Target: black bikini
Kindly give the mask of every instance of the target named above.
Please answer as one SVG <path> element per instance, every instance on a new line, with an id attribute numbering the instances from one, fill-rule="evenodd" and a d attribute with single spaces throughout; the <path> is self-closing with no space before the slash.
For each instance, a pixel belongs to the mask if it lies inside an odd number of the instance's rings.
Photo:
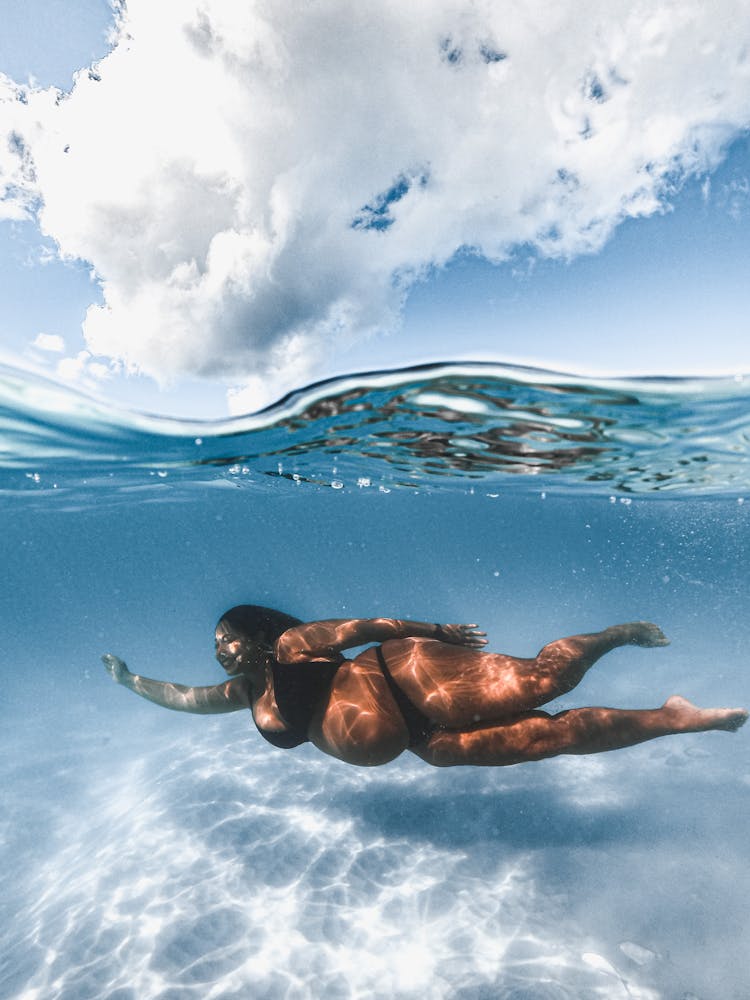
<path id="1" fill-rule="evenodd" d="M 277 748 L 290 749 L 308 741 L 308 730 L 313 717 L 320 703 L 327 693 L 340 663 L 321 663 L 285 664 L 273 663 L 272 670 L 274 693 L 279 712 L 289 727 L 281 733 L 257 728 L 262 737 Z M 407 727 L 409 738 L 408 746 L 412 748 L 424 745 L 439 727 L 419 710 L 395 682 L 386 663 L 381 647 L 377 645 L 375 649 L 380 667 L 393 697 Z"/>
<path id="2" fill-rule="evenodd" d="M 427 743 L 435 731 L 440 727 L 434 723 L 420 710 L 414 704 L 396 683 L 387 665 L 381 646 L 376 646 L 376 653 L 381 670 L 385 678 L 395 702 L 404 719 L 409 735 L 408 747 L 412 748 L 421 746 Z"/>
<path id="3" fill-rule="evenodd" d="M 339 663 L 315 663 L 289 664 L 274 662 L 272 668 L 274 696 L 280 713 L 288 728 L 280 733 L 257 728 L 261 735 L 272 745 L 285 749 L 290 749 L 308 741 L 308 729 L 319 703 L 328 693 Z"/>

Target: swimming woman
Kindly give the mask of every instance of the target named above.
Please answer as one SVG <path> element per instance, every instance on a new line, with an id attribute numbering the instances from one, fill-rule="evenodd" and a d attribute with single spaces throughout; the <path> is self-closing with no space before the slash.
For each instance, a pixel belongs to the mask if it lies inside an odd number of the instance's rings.
<path id="1" fill-rule="evenodd" d="M 193 687 L 153 680 L 130 672 L 124 662 L 110 653 L 101 658 L 113 679 L 142 697 L 172 710 L 212 715 L 250 708 L 257 730 L 273 746 L 288 749 L 309 741 L 327 754 L 354 765 L 372 766 L 387 763 L 408 749 L 433 766 L 472 765 L 503 766 L 565 754 L 590 754 L 631 746 L 660 736 L 711 730 L 735 731 L 744 724 L 749 714 L 741 708 L 701 709 L 676 694 L 656 709 L 628 710 L 600 707 L 571 709 L 552 716 L 538 708 L 575 687 L 599 657 L 619 646 L 659 647 L 669 642 L 654 623 L 636 622 L 612 626 L 602 631 L 560 639 L 545 646 L 534 659 L 482 652 L 486 635 L 473 624 L 435 624 L 386 618 L 325 620 L 304 623 L 281 612 L 255 605 L 240 605 L 225 613 L 215 631 L 216 657 L 231 679 L 209 687 Z M 349 661 L 341 651 L 365 645 L 370 646 Z"/>

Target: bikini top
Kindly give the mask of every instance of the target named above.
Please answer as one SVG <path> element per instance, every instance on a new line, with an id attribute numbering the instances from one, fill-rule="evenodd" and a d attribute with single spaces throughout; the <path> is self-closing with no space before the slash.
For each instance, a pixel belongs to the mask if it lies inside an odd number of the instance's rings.
<path id="1" fill-rule="evenodd" d="M 323 698 L 327 695 L 340 663 L 324 663 L 282 664 L 275 662 L 272 666 L 272 675 L 276 702 L 280 713 L 288 728 L 280 733 L 256 727 L 266 741 L 279 748 L 290 749 L 308 741 L 308 730 L 313 717 Z M 376 653 L 381 670 L 407 727 L 410 747 L 423 746 L 439 726 L 434 723 L 416 707 L 397 684 L 391 674 L 380 646 L 376 646 Z"/>
<path id="2" fill-rule="evenodd" d="M 308 741 L 308 730 L 313 717 L 321 701 L 328 693 L 340 663 L 313 663 L 289 664 L 274 662 L 272 668 L 274 694 L 279 711 L 288 728 L 280 733 L 256 727 L 265 740 L 277 747 L 290 749 Z"/>

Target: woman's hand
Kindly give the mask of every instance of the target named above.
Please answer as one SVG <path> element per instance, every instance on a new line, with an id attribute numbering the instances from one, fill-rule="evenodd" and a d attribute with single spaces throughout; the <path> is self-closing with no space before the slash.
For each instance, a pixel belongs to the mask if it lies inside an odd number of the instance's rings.
<path id="1" fill-rule="evenodd" d="M 101 658 L 107 671 L 115 682 L 119 684 L 126 684 L 126 678 L 132 675 L 124 661 L 112 654 L 106 653 Z"/>
<path id="2" fill-rule="evenodd" d="M 476 624 L 448 624 L 442 625 L 438 624 L 435 638 L 442 642 L 464 646 L 476 650 L 480 650 L 487 644 L 486 633 L 478 628 Z"/>

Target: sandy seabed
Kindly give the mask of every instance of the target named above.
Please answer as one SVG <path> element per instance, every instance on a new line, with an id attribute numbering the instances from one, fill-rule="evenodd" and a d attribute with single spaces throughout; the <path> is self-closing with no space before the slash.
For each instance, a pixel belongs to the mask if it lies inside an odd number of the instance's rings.
<path id="1" fill-rule="evenodd" d="M 211 720 L 168 715 L 128 705 L 106 717 L 92 710 L 66 720 L 8 720 L 5 728 L 3 853 L 1 875 L 0 995 L 17 1000 L 131 1000 L 438 997 L 453 1000 L 549 1000 L 627 997 L 642 1000 L 737 1000 L 748 991 L 742 959 L 748 885 L 745 830 L 750 780 L 733 758 L 731 736 L 705 733 L 591 758 L 565 758 L 509 769 L 431 769 L 409 754 L 383 769 L 358 770 L 324 757 L 308 745 L 292 752 L 270 748 L 250 728 L 245 713 Z"/>

